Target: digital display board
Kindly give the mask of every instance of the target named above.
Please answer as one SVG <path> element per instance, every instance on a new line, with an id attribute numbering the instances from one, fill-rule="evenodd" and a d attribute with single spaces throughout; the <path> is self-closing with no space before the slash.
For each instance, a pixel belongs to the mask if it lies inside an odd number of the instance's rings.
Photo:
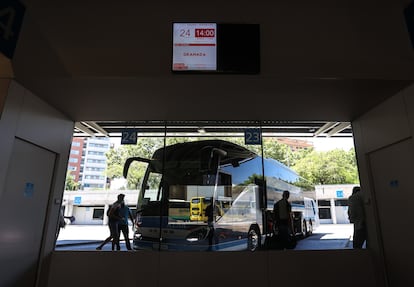
<path id="1" fill-rule="evenodd" d="M 173 71 L 189 70 L 200 71 L 215 71 L 217 68 L 217 55 L 216 30 L 217 28 L 215 23 L 173 23 L 173 62 L 172 67 Z"/>
<path id="2" fill-rule="evenodd" d="M 172 71 L 178 73 L 193 72 L 228 73 L 251 74 L 256 74 L 260 72 L 260 26 L 257 24 L 240 24 L 218 23 L 173 23 L 173 34 Z"/>

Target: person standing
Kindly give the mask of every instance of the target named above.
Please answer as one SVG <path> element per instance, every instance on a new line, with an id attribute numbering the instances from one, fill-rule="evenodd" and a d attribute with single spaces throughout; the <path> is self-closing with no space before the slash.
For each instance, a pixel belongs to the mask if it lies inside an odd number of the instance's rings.
<path id="1" fill-rule="evenodd" d="M 293 226 L 292 209 L 291 205 L 288 201 L 290 194 L 286 189 L 283 193 L 282 198 L 274 204 L 273 210 L 274 216 L 274 221 L 276 225 L 278 232 L 278 239 L 282 249 L 292 249 L 292 234 L 294 231 Z"/>
<path id="2" fill-rule="evenodd" d="M 128 219 L 130 219 L 133 225 L 134 223 L 134 219 L 131 211 L 129 207 L 123 202 L 122 201 L 120 209 L 120 213 L 123 219 L 120 221 L 119 226 L 119 232 L 123 232 L 122 233 L 124 237 L 127 250 L 132 250 L 129 237 L 129 224 Z"/>
<path id="3" fill-rule="evenodd" d="M 363 195 L 359 186 L 355 186 L 352 191 L 352 195 L 348 199 L 348 213 L 349 221 L 353 224 L 354 228 L 353 237 L 353 249 L 361 249 L 366 241 L 367 237 L 365 212 Z"/>

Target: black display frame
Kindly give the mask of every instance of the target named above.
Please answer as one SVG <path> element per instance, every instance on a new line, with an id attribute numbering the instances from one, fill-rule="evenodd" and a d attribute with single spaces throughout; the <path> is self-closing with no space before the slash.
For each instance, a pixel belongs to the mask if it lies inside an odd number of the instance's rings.
<path id="1" fill-rule="evenodd" d="M 174 24 L 200 23 L 201 24 L 216 24 L 217 29 L 216 44 L 216 51 L 217 55 L 216 60 L 216 70 L 173 70 L 173 56 L 174 44 L 172 39 L 171 60 L 171 72 L 175 74 L 259 74 L 260 72 L 261 61 L 260 44 L 261 40 L 260 33 L 260 24 L 242 23 L 199 22 L 173 22 L 171 26 L 173 30 Z M 174 32 L 172 30 L 172 36 Z"/>

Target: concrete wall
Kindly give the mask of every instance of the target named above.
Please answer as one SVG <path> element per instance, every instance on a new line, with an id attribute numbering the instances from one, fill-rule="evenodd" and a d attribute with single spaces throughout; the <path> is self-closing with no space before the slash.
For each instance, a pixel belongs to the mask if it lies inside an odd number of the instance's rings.
<path id="1" fill-rule="evenodd" d="M 317 286 L 354 287 L 383 286 L 375 281 L 374 270 L 370 254 L 367 250 L 357 251 L 353 250 L 309 251 L 290 251 L 255 252 L 219 252 L 215 253 L 193 252 L 59 252 L 53 253 L 48 286 L 70 287 L 109 286 L 144 286 L 148 287 L 171 286 L 191 287 L 195 286 L 206 287 L 214 285 L 221 286 L 261 286 L 265 287 L 280 286 Z"/>
<path id="2" fill-rule="evenodd" d="M 57 157 L 52 185 L 47 203 L 47 216 L 42 226 L 32 226 L 33 229 L 21 230 L 21 245 L 26 244 L 24 238 L 42 230 L 41 261 L 38 278 L 39 286 L 87 286 L 101 282 L 101 286 L 109 286 L 114 279 L 113 273 L 101 271 L 110 266 L 119 272 L 116 281 L 132 286 L 136 285 L 169 286 L 172 277 L 186 287 L 194 285 L 194 279 L 205 275 L 205 270 L 209 268 L 218 282 L 226 282 L 236 266 L 240 275 L 231 279 L 240 286 L 246 286 L 254 283 L 271 287 L 275 281 L 293 286 L 301 286 L 307 281 L 324 286 L 336 281 L 336 286 L 368 286 L 374 282 L 376 286 L 383 286 L 382 269 L 378 262 L 384 262 L 384 268 L 389 271 L 388 278 L 396 287 L 402 279 L 409 283 L 408 269 L 403 266 L 402 260 L 408 260 L 411 253 L 406 250 L 405 245 L 397 246 L 383 239 L 385 233 L 391 235 L 400 230 L 398 225 L 394 227 L 395 216 L 385 213 L 383 217 L 377 207 L 382 203 L 373 186 L 371 162 L 379 161 L 383 156 L 374 154 L 400 144 L 410 147 L 414 120 L 412 111 L 414 104 L 410 89 L 394 97 L 365 116 L 354 122 L 355 139 L 363 189 L 368 190 L 372 205 L 368 206 L 370 219 L 370 250 L 322 251 L 306 251 L 264 252 L 257 253 L 235 252 L 217 254 L 152 252 L 114 253 L 105 254 L 97 252 L 52 252 L 58 212 L 63 191 L 64 179 L 70 147 L 73 123 L 64 116 L 40 100 L 14 81 L 10 88 L 0 125 L 1 138 L 0 183 L 0 195 L 2 200 L 7 193 L 5 188 L 12 152 L 17 138 L 55 153 Z M 3 233 L 2 260 L 10 255 L 16 258 L 27 256 L 14 245 L 9 249 Z M 413 198 L 407 192 L 407 182 L 398 179 L 398 174 L 389 181 L 393 192 L 401 191 L 406 195 L 408 200 Z M 15 207 L 1 200 L 1 209 L 10 212 L 15 212 Z M 289 274 L 294 277 L 283 277 L 275 280 L 273 270 L 277 270 L 280 274 Z M 343 276 L 344 270 L 348 270 L 352 266 L 353 276 Z M 403 242 L 407 244 L 412 235 L 410 230 L 403 229 L 409 236 Z M 7 226 L 14 226 L 9 217 L 1 220 L 3 224 L 7 219 Z M 193 261 L 203 262 L 204 269 L 197 264 L 188 264 Z M 15 279 L 25 278 L 25 272 L 21 272 Z M 212 284 L 207 281 L 201 280 L 199 285 Z M 406 172 L 413 170 L 408 162 Z M 322 268 L 324 276 L 318 276 Z M 8 267 L 4 261 L 2 267 Z M 380 220 L 373 220 L 377 215 Z M 386 261 L 392 262 L 385 266 Z M 356 285 L 354 277 L 358 278 Z"/>
<path id="3" fill-rule="evenodd" d="M 382 263 L 389 286 L 414 286 L 414 278 L 412 274 L 412 265 L 411 261 L 414 255 L 412 244 L 414 237 L 414 232 L 411 227 L 412 203 L 414 199 L 414 184 L 412 179 L 414 175 L 414 145 L 412 140 L 414 129 L 414 86 L 411 86 L 372 110 L 353 122 L 353 126 L 362 190 L 365 191 L 369 233 L 368 244 L 373 253 L 375 259 Z"/>
<path id="4" fill-rule="evenodd" d="M 138 197 L 138 191 L 134 190 L 95 190 L 91 191 L 80 190 L 76 191 L 64 191 L 62 207 L 63 205 L 65 210 L 64 216 L 75 216 L 75 221 L 71 224 L 83 224 L 88 225 L 107 224 L 108 219 L 106 212 L 109 207 L 116 199 L 118 194 L 121 193 L 125 194 L 125 203 L 129 206 L 136 206 Z M 104 208 L 104 219 L 93 219 L 93 207 L 100 208 Z"/>
<path id="5" fill-rule="evenodd" d="M 11 81 L 0 123 L 0 229 L 0 267 L 1 271 L 0 286 L 34 286 L 34 281 L 38 280 L 44 260 L 54 247 L 58 212 L 63 192 L 65 174 L 73 129 L 73 122 L 28 91 L 15 81 Z"/>
<path id="6" fill-rule="evenodd" d="M 318 203 L 319 209 L 324 208 L 330 208 L 331 219 L 320 219 L 320 223 L 346 224 L 350 224 L 348 217 L 348 206 L 335 206 L 335 200 L 347 200 L 352 193 L 352 190 L 355 184 L 336 184 L 334 185 L 316 185 L 315 188 L 316 198 L 319 200 L 327 200 L 330 202 L 330 206 L 325 206 L 321 207 Z"/>

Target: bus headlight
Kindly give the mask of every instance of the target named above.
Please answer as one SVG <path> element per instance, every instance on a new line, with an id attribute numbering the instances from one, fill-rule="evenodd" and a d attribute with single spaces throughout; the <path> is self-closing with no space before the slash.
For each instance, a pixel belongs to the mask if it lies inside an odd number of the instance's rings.
<path id="1" fill-rule="evenodd" d="M 200 240 L 204 240 L 207 236 L 209 231 L 209 228 L 205 227 L 196 230 L 192 232 L 188 235 L 187 234 L 186 240 L 189 242 L 196 242 Z"/>

